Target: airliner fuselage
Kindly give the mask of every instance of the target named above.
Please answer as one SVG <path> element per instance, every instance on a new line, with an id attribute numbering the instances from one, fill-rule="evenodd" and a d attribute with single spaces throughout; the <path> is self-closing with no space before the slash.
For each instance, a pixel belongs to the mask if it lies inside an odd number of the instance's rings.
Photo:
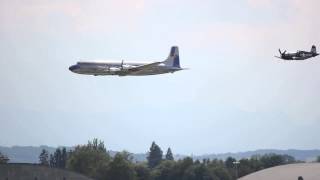
<path id="1" fill-rule="evenodd" d="M 132 62 L 121 60 L 123 61 L 110 61 L 106 60 L 92 61 L 80 61 L 76 64 L 69 67 L 69 70 L 75 73 L 89 75 L 96 75 L 94 76 L 103 75 L 108 75 L 129 76 L 127 75 L 135 76 L 154 75 L 158 74 L 171 73 L 182 70 L 184 69 L 180 67 L 178 47 L 173 46 L 171 49 L 169 56 L 166 60 L 161 62 L 157 61 L 149 62 Z"/>

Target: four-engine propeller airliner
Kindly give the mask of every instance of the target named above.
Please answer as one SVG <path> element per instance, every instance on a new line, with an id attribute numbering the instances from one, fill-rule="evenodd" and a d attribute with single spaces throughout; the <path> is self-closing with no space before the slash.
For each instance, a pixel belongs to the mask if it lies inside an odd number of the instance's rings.
<path id="1" fill-rule="evenodd" d="M 107 75 L 130 76 L 135 76 L 154 75 L 158 74 L 171 73 L 185 69 L 180 67 L 179 51 L 177 46 L 172 46 L 169 56 L 166 60 L 162 61 L 148 62 L 129 62 L 123 60 L 121 61 L 80 61 L 76 64 L 69 67 L 69 70 L 75 73 L 82 74 L 98 76 L 99 75 Z"/>
<path id="2" fill-rule="evenodd" d="M 276 56 L 275 57 L 285 60 L 305 60 L 310 58 L 315 57 L 319 55 L 317 52 L 316 47 L 317 46 L 313 45 L 310 52 L 306 51 L 298 51 L 295 53 L 286 53 L 286 49 L 283 53 L 279 48 L 280 57 Z"/>

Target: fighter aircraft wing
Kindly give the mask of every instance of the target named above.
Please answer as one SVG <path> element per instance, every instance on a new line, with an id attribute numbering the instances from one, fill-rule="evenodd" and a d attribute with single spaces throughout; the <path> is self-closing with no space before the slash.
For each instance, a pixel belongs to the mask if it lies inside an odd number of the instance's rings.
<path id="1" fill-rule="evenodd" d="M 162 63 L 163 62 L 156 62 L 152 63 L 136 67 L 128 69 L 129 72 L 134 72 L 143 71 L 147 71 L 151 70 L 155 67 Z"/>

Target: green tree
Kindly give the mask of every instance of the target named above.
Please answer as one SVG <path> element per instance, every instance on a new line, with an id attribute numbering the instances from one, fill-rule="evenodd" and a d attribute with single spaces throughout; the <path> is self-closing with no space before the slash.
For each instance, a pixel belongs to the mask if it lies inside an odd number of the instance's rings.
<path id="1" fill-rule="evenodd" d="M 68 160 L 68 154 L 65 147 L 61 148 L 57 148 L 54 153 L 50 155 L 50 159 L 49 161 L 50 167 L 61 168 L 63 169 L 66 168 L 67 158 Z"/>
<path id="2" fill-rule="evenodd" d="M 217 166 L 219 167 L 214 167 L 213 169 L 212 166 L 209 170 L 209 175 L 212 175 L 210 176 L 212 179 L 227 180 L 232 180 L 232 177 L 227 170 L 227 169 L 221 166 Z M 219 178 L 214 178 L 217 177 Z"/>
<path id="3" fill-rule="evenodd" d="M 60 148 L 57 148 L 54 154 L 54 156 L 56 163 L 56 167 L 59 168 L 61 167 L 62 153 Z"/>
<path id="4" fill-rule="evenodd" d="M 54 154 L 50 154 L 49 162 L 49 166 L 52 167 L 56 167 L 56 164 L 55 159 L 53 155 Z"/>
<path id="5" fill-rule="evenodd" d="M 274 154 L 265 154 L 267 155 L 263 155 L 260 160 L 263 164 L 264 168 L 268 168 L 284 164 L 286 164 L 285 161 L 284 157 L 282 155 Z"/>
<path id="6" fill-rule="evenodd" d="M 41 165 L 45 166 L 49 166 L 49 152 L 47 150 L 43 149 L 42 150 L 39 156 L 39 161 Z"/>
<path id="7" fill-rule="evenodd" d="M 263 168 L 263 164 L 261 160 L 260 161 L 261 157 L 260 155 L 254 155 L 248 160 L 250 161 L 250 165 L 252 169 L 254 172 L 257 171 L 262 170 Z"/>
<path id="8" fill-rule="evenodd" d="M 143 163 L 144 164 L 138 163 L 140 164 L 135 164 L 134 169 L 136 173 L 136 176 L 137 180 L 151 180 L 151 175 L 150 170 L 147 166 L 147 165 Z"/>
<path id="9" fill-rule="evenodd" d="M 208 167 L 203 163 L 199 163 L 201 164 L 194 164 L 186 169 L 185 170 L 183 174 L 182 180 L 213 180 L 209 174 Z"/>
<path id="10" fill-rule="evenodd" d="M 228 157 L 225 161 L 225 166 L 229 169 L 231 169 L 235 167 L 234 163 L 236 162 L 236 159 L 232 157 Z"/>
<path id="11" fill-rule="evenodd" d="M 0 152 L 0 164 L 4 164 L 9 162 L 9 158 L 5 155 Z"/>
<path id="12" fill-rule="evenodd" d="M 160 163 L 162 160 L 163 153 L 160 147 L 154 142 L 152 142 L 152 144 L 150 148 L 150 151 L 147 158 L 148 160 L 148 164 L 150 168 L 153 168 L 160 164 Z"/>
<path id="13" fill-rule="evenodd" d="M 161 162 L 157 167 L 153 169 L 151 175 L 152 173 L 152 179 L 157 180 L 169 180 L 174 179 L 173 176 L 173 174 L 175 167 L 174 167 L 176 163 L 173 161 L 169 160 L 165 160 Z"/>
<path id="14" fill-rule="evenodd" d="M 173 154 L 170 147 L 169 147 L 165 156 L 165 159 L 168 160 L 174 160 Z"/>
<path id="15" fill-rule="evenodd" d="M 67 158 L 68 160 L 68 154 L 65 147 L 63 147 L 62 150 L 60 161 L 60 167 L 62 168 L 66 168 Z"/>
<path id="16" fill-rule="evenodd" d="M 239 170 L 239 177 L 241 177 L 243 176 L 263 169 L 272 167 L 280 165 L 293 163 L 297 161 L 294 158 L 294 157 L 287 155 L 270 154 L 266 154 L 262 156 L 258 155 L 253 156 L 249 159 L 242 159 L 238 162 L 240 162 L 238 170 Z"/>
<path id="17" fill-rule="evenodd" d="M 176 162 L 174 168 L 173 166 L 173 170 L 172 175 L 173 179 L 181 179 L 181 177 L 183 177 L 187 169 L 193 166 L 193 159 L 189 157 L 187 157 L 183 159 Z"/>
<path id="18" fill-rule="evenodd" d="M 102 141 L 98 141 L 98 139 L 94 139 L 93 141 L 89 141 L 87 145 L 80 145 L 76 146 L 74 150 L 70 153 L 70 156 L 67 161 L 67 168 L 69 169 L 80 173 L 96 179 L 100 179 L 105 176 L 105 172 L 111 159 L 109 153 L 107 152 L 103 142 Z"/>
<path id="19" fill-rule="evenodd" d="M 117 153 L 113 159 L 112 162 L 110 162 L 106 177 L 105 175 L 105 178 L 109 180 L 133 180 L 137 177 L 136 176 L 133 164 L 131 161 L 131 155 L 127 152 L 123 152 L 121 153 Z"/>
<path id="20" fill-rule="evenodd" d="M 229 173 L 233 178 L 234 179 L 236 179 L 238 174 L 237 175 L 238 171 L 238 166 L 237 161 L 236 159 L 232 157 L 228 157 L 225 161 L 224 163 Z"/>
<path id="21" fill-rule="evenodd" d="M 238 177 L 241 177 L 251 173 L 254 172 L 253 168 L 251 166 L 250 160 L 248 159 L 242 159 L 238 162 L 240 162 L 238 166 Z"/>

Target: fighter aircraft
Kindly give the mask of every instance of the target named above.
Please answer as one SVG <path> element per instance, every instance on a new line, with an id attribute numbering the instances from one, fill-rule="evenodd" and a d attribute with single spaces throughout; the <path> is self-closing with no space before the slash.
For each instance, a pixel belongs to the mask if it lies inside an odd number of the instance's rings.
<path id="1" fill-rule="evenodd" d="M 316 50 L 316 46 L 314 45 L 313 45 L 310 52 L 304 51 L 298 51 L 295 53 L 286 53 L 286 49 L 283 53 L 279 48 L 280 58 L 279 56 L 275 56 L 275 57 L 285 60 L 305 60 L 310 58 L 315 57 L 319 55 Z"/>
<path id="2" fill-rule="evenodd" d="M 76 64 L 69 67 L 69 70 L 75 73 L 82 74 L 98 76 L 99 75 L 107 75 L 130 76 L 137 76 L 154 75 L 158 74 L 171 73 L 186 69 L 180 67 L 179 52 L 177 46 L 172 46 L 169 56 L 166 60 L 162 61 L 146 62 L 129 62 L 123 60 L 121 61 L 110 61 L 106 60 L 94 61 L 80 61 Z"/>

